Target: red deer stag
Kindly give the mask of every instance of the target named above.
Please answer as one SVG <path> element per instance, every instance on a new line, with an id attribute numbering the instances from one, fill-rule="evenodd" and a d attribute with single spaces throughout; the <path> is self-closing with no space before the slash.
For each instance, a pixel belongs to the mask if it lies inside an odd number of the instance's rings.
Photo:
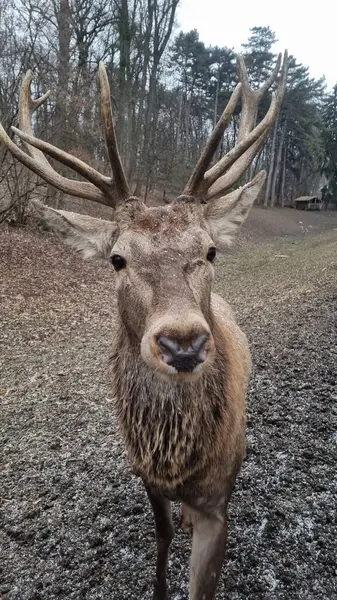
<path id="1" fill-rule="evenodd" d="M 170 206 L 150 208 L 131 194 L 118 151 L 111 108 L 108 79 L 103 63 L 99 67 L 102 117 L 107 148 L 113 177 L 104 176 L 77 158 L 33 136 L 31 114 L 48 98 L 47 94 L 33 101 L 30 93 L 31 71 L 23 79 L 19 104 L 19 129 L 12 128 L 23 142 L 26 152 L 16 145 L 1 126 L 0 139 L 16 158 L 51 185 L 68 194 L 114 207 L 114 220 L 110 222 L 36 204 L 36 209 L 50 227 L 85 256 L 109 258 L 116 272 L 117 313 L 112 342 L 111 375 L 119 424 L 133 468 L 143 481 L 154 513 L 157 548 L 156 574 L 153 599 L 160 600 L 168 599 L 166 576 L 169 547 L 174 533 L 170 507 L 172 499 L 180 501 L 193 526 L 189 596 L 191 600 L 209 600 L 214 599 L 225 552 L 227 529 L 227 508 L 235 481 L 245 455 L 245 400 L 251 362 L 246 337 L 236 323 L 232 310 L 224 300 L 212 292 L 216 249 L 229 243 L 236 229 L 245 219 L 265 180 L 265 172 L 259 172 L 252 181 L 228 193 L 245 172 L 265 142 L 278 114 L 286 86 L 287 58 L 285 53 L 281 70 L 281 55 L 268 81 L 258 90 L 251 89 L 243 59 L 238 58 L 238 72 L 240 80 L 207 143 L 182 194 Z M 236 146 L 211 167 L 211 162 L 239 100 L 242 108 L 240 127 Z M 276 80 L 280 72 L 279 84 L 265 117 L 256 125 L 258 104 L 263 94 Z M 88 181 L 73 180 L 62 176 L 53 169 L 43 153 L 70 167 Z"/>

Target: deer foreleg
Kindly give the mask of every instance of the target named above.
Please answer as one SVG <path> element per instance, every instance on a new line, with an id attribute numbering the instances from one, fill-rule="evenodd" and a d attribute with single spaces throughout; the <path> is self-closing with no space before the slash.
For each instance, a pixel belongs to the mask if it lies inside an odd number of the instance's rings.
<path id="1" fill-rule="evenodd" d="M 156 576 L 154 586 L 153 600 L 168 600 L 166 579 L 168 556 L 169 549 L 174 533 L 171 511 L 171 502 L 151 489 L 146 486 L 147 493 L 154 513 L 156 535 L 157 551 Z"/>
<path id="2" fill-rule="evenodd" d="M 227 521 L 226 516 L 214 515 L 206 515 L 194 510 L 192 514 L 193 530 L 193 535 L 190 574 L 190 600 L 213 600 L 214 598 L 225 554 L 227 537 Z"/>

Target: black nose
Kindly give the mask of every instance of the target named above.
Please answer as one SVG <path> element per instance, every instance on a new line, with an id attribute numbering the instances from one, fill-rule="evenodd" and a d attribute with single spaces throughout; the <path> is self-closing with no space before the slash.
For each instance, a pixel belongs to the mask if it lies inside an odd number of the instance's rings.
<path id="1" fill-rule="evenodd" d="M 157 341 L 162 351 L 162 360 L 167 364 L 174 367 L 179 372 L 191 372 L 196 368 L 198 364 L 202 363 L 206 360 L 207 354 L 205 347 L 205 345 L 209 338 L 209 333 L 203 333 L 192 340 L 188 348 L 184 350 L 181 346 L 179 341 L 165 336 L 160 336 Z"/>

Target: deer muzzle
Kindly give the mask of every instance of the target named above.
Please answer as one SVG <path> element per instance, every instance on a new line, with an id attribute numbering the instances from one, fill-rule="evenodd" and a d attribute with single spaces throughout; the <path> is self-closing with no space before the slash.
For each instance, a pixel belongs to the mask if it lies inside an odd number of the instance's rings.
<path id="1" fill-rule="evenodd" d="M 178 323 L 173 319 L 161 319 L 146 331 L 141 344 L 141 354 L 146 363 L 153 368 L 159 375 L 163 375 L 167 378 L 179 376 L 189 379 L 188 374 L 198 378 L 211 362 L 215 352 L 213 337 L 206 322 L 201 315 L 196 320 L 195 315 L 187 315 Z"/>
<path id="2" fill-rule="evenodd" d="M 162 361 L 175 368 L 177 372 L 191 372 L 201 363 L 205 362 L 207 355 L 206 344 L 209 338 L 210 333 L 204 333 L 191 340 L 190 345 L 186 348 L 182 347 L 179 341 L 165 336 L 160 336 L 157 341 L 158 344 L 162 351 Z"/>

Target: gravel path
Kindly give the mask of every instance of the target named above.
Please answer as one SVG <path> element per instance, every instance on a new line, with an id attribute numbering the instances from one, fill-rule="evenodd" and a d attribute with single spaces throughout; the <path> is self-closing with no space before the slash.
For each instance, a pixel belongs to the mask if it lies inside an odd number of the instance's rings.
<path id="1" fill-rule="evenodd" d="M 5 228 L 0 232 L 1 353 L 1 512 L 0 597 L 4 600 L 99 600 L 150 600 L 154 561 L 154 535 L 151 512 L 140 482 L 132 475 L 118 439 L 111 409 L 112 398 L 105 370 L 109 354 L 109 339 L 114 310 L 112 272 L 104 264 L 84 262 L 50 235 Z M 337 236 L 334 232 L 301 240 L 279 242 L 238 252 L 219 260 L 217 288 L 235 305 L 241 324 L 249 335 L 254 356 L 254 371 L 249 393 L 248 452 L 231 504 L 228 557 L 219 589 L 218 599 L 239 600 L 331 600 L 337 597 L 336 545 L 337 365 Z M 190 538 L 177 527 L 168 570 L 171 600 L 186 600 Z M 173 513 L 178 527 L 178 506 Z"/>

